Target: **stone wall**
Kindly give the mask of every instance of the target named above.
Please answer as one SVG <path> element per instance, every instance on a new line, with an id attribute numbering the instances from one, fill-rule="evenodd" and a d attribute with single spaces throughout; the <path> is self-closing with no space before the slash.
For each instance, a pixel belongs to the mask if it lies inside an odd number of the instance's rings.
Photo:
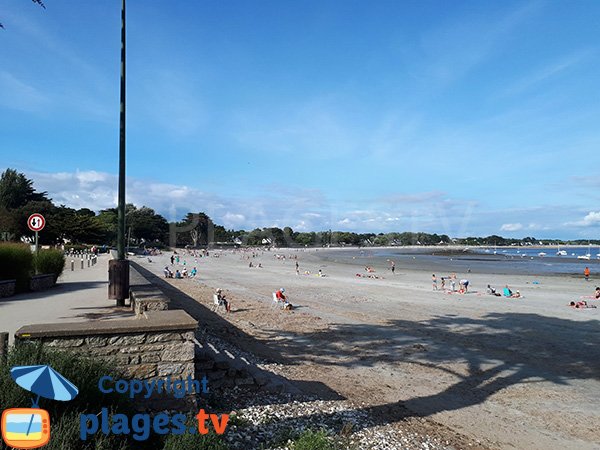
<path id="1" fill-rule="evenodd" d="M 16 280 L 0 280 L 0 298 L 5 297 L 11 296 L 15 294 L 16 282 Z"/>
<path id="2" fill-rule="evenodd" d="M 194 376 L 194 332 L 151 332 L 131 334 L 92 335 L 78 337 L 56 338 L 44 339 L 45 346 L 75 351 L 86 356 L 103 359 L 114 363 L 117 367 L 122 368 L 126 377 L 147 380 L 168 377 L 186 379 L 189 375 Z"/>
<path id="3" fill-rule="evenodd" d="M 23 327 L 15 333 L 15 343 L 19 344 L 28 341 L 40 341 L 47 347 L 75 352 L 84 356 L 111 362 L 129 379 L 158 380 L 167 378 L 176 379 L 195 379 L 194 352 L 194 336 L 198 323 L 183 311 L 147 312 L 143 318 L 70 323 L 32 325 Z M 136 397 L 137 403 L 142 408 L 159 409 L 188 407 L 195 405 L 195 397 L 177 399 L 172 396 L 155 396 L 148 400 Z"/>
<path id="4" fill-rule="evenodd" d="M 157 289 L 151 286 L 149 287 L 134 286 L 130 288 L 130 294 L 129 296 L 132 308 L 136 316 L 141 316 L 147 311 L 161 311 L 168 310 L 169 304 L 169 299 Z"/>
<path id="5" fill-rule="evenodd" d="M 30 284 L 30 289 L 33 291 L 38 291 L 48 289 L 55 285 L 56 278 L 54 274 L 42 274 L 40 275 L 35 275 L 31 277 Z"/>

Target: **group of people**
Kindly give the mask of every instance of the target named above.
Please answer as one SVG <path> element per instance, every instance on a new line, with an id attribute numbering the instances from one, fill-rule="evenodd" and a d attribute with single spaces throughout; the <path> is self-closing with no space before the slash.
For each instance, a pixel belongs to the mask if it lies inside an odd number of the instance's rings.
<path id="1" fill-rule="evenodd" d="M 277 302 L 281 304 L 281 308 L 284 310 L 292 310 L 293 306 L 288 300 L 285 294 L 285 289 L 283 287 L 276 291 L 275 296 Z M 231 302 L 226 297 L 221 288 L 215 290 L 216 301 L 219 306 L 224 306 L 227 313 L 231 313 Z"/>
<path id="2" fill-rule="evenodd" d="M 458 292 L 456 286 L 456 281 L 457 277 L 455 273 L 453 273 L 449 276 L 441 277 L 441 290 L 446 291 L 446 282 L 448 281 L 450 285 L 449 292 L 456 292 L 463 294 L 468 292 L 468 288 L 470 283 L 468 279 L 463 279 L 459 280 L 459 287 Z M 437 278 L 435 274 L 432 274 L 432 287 L 434 291 L 438 290 Z"/>
<path id="3" fill-rule="evenodd" d="M 172 278 L 179 279 L 188 278 L 192 278 L 196 276 L 198 272 L 195 266 L 189 273 L 185 266 L 181 271 L 178 269 L 174 272 L 166 265 L 163 271 L 165 278 Z"/>

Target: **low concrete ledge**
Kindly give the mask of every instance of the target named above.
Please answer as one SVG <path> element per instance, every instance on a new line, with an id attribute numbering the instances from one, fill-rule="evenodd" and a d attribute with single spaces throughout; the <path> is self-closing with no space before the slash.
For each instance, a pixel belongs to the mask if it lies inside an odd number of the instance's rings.
<path id="1" fill-rule="evenodd" d="M 48 289 L 54 286 L 56 281 L 56 276 L 53 274 L 42 274 L 38 275 L 31 276 L 30 285 L 30 289 L 33 291 L 38 291 Z"/>
<path id="2" fill-rule="evenodd" d="M 70 323 L 53 323 L 22 326 L 15 334 L 16 339 L 33 339 L 51 337 L 61 337 L 118 334 L 127 334 L 149 332 L 178 331 L 196 331 L 198 322 L 182 310 L 166 311 L 146 312 L 141 318 L 133 319 L 108 320 Z"/>
<path id="3" fill-rule="evenodd" d="M 5 297 L 11 296 L 15 294 L 16 286 L 16 280 L 12 279 L 14 280 L 0 280 L 0 298 Z"/>
<path id="4" fill-rule="evenodd" d="M 144 277 L 132 266 L 130 269 L 130 288 L 129 295 L 132 309 L 137 317 L 141 316 L 147 311 L 163 311 L 169 309 L 170 299 L 159 289 L 151 283 Z"/>
<path id="5" fill-rule="evenodd" d="M 170 301 L 168 297 L 163 294 L 160 290 L 151 285 L 145 285 L 143 286 L 132 286 L 130 289 L 130 298 L 131 306 L 136 316 L 141 316 L 147 311 L 163 311 L 168 310 Z"/>

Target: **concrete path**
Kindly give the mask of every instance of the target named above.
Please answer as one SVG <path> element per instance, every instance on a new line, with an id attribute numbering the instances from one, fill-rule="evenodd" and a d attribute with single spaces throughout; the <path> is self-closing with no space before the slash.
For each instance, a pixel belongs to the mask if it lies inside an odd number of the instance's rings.
<path id="1" fill-rule="evenodd" d="M 131 308 L 115 308 L 115 300 L 108 300 L 108 255 L 99 255 L 97 264 L 88 268 L 86 260 L 82 270 L 80 260 L 75 259 L 75 270 L 71 271 L 70 259 L 68 257 L 66 267 L 56 286 L 46 291 L 26 293 L 0 299 L 0 331 L 9 332 L 9 337 L 11 344 L 14 339 L 14 332 L 24 325 L 47 323 L 74 322 L 85 320 L 99 320 L 119 318 L 132 318 Z"/>

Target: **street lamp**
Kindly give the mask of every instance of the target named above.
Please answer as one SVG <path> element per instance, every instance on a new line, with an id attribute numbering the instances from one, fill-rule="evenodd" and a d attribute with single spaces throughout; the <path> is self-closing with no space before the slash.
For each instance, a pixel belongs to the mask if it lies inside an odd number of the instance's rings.
<path id="1" fill-rule="evenodd" d="M 117 244 L 117 251 L 118 255 L 117 259 L 109 260 L 109 299 L 117 299 L 117 306 L 125 306 L 125 300 L 129 295 L 129 262 L 126 258 L 125 245 L 125 232 L 126 228 L 125 221 L 126 158 L 125 145 L 126 98 L 126 0 L 122 0 L 122 12 L 121 16 L 122 20 L 121 33 L 121 65 L 120 88 L 120 121 L 119 154 L 118 213 Z"/>

